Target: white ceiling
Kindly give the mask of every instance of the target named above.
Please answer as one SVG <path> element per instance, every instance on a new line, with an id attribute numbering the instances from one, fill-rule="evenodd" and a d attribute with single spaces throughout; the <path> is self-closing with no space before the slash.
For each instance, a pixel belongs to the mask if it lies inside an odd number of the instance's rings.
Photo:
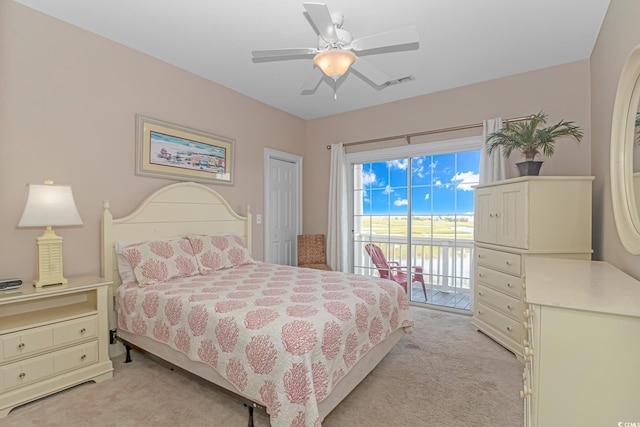
<path id="1" fill-rule="evenodd" d="M 350 70 L 339 82 L 335 101 L 332 80 L 326 77 L 313 94 L 302 94 L 299 89 L 313 68 L 312 59 L 301 59 L 255 62 L 251 59 L 251 50 L 317 46 L 317 35 L 304 13 L 303 0 L 14 0 L 20 3 L 145 53 L 304 119 L 312 119 L 538 69 L 589 58 L 609 4 L 606 0 L 326 0 L 330 11 L 344 14 L 344 27 L 354 38 L 411 26 L 417 26 L 420 41 L 418 49 L 367 55 L 368 61 L 393 78 L 411 74 L 416 80 L 383 88 L 374 87 Z"/>

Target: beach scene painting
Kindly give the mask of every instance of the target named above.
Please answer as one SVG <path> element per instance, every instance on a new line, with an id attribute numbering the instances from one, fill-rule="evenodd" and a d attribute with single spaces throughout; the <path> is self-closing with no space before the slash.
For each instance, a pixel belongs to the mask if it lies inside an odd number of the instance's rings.
<path id="1" fill-rule="evenodd" d="M 174 179 L 231 184 L 233 175 L 232 153 L 234 141 L 191 129 L 152 119 L 138 116 L 138 145 L 137 149 L 138 157 L 136 174 L 145 176 L 170 177 Z"/>

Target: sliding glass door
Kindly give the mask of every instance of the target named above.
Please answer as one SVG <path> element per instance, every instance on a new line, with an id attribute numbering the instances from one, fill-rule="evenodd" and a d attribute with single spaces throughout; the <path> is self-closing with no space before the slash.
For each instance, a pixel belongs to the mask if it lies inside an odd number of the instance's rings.
<path id="1" fill-rule="evenodd" d="M 464 143 L 450 144 L 444 147 L 440 144 L 424 144 L 405 156 L 384 158 L 388 151 L 370 153 L 372 159 L 367 161 L 367 155 L 362 153 L 350 158 L 352 169 L 352 217 L 353 224 L 352 244 L 354 273 L 389 277 L 404 285 L 412 302 L 438 305 L 463 310 L 470 309 L 473 239 L 473 186 L 478 183 L 479 156 L 479 141 L 464 139 Z"/>

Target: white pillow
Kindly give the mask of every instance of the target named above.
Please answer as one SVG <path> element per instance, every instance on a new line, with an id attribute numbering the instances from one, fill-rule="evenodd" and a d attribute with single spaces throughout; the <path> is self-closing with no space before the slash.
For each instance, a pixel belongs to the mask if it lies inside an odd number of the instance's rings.
<path id="1" fill-rule="evenodd" d="M 124 257 L 121 253 L 122 249 L 129 245 L 140 242 L 124 241 L 115 241 L 115 247 L 118 270 L 122 283 L 124 284 L 132 282 L 137 282 L 133 269 L 128 261 Z"/>

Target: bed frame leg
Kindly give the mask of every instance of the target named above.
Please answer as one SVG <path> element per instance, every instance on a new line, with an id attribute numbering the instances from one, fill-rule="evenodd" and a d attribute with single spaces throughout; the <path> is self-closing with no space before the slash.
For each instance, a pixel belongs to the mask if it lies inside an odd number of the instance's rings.
<path id="1" fill-rule="evenodd" d="M 253 407 L 246 404 L 243 405 L 248 408 L 249 412 L 248 427 L 254 427 L 253 416 L 253 412 L 254 408 Z"/>
<path id="2" fill-rule="evenodd" d="M 131 348 L 129 345 L 125 345 L 126 352 L 126 356 L 124 364 L 125 363 L 129 363 L 132 361 L 131 356 Z"/>

